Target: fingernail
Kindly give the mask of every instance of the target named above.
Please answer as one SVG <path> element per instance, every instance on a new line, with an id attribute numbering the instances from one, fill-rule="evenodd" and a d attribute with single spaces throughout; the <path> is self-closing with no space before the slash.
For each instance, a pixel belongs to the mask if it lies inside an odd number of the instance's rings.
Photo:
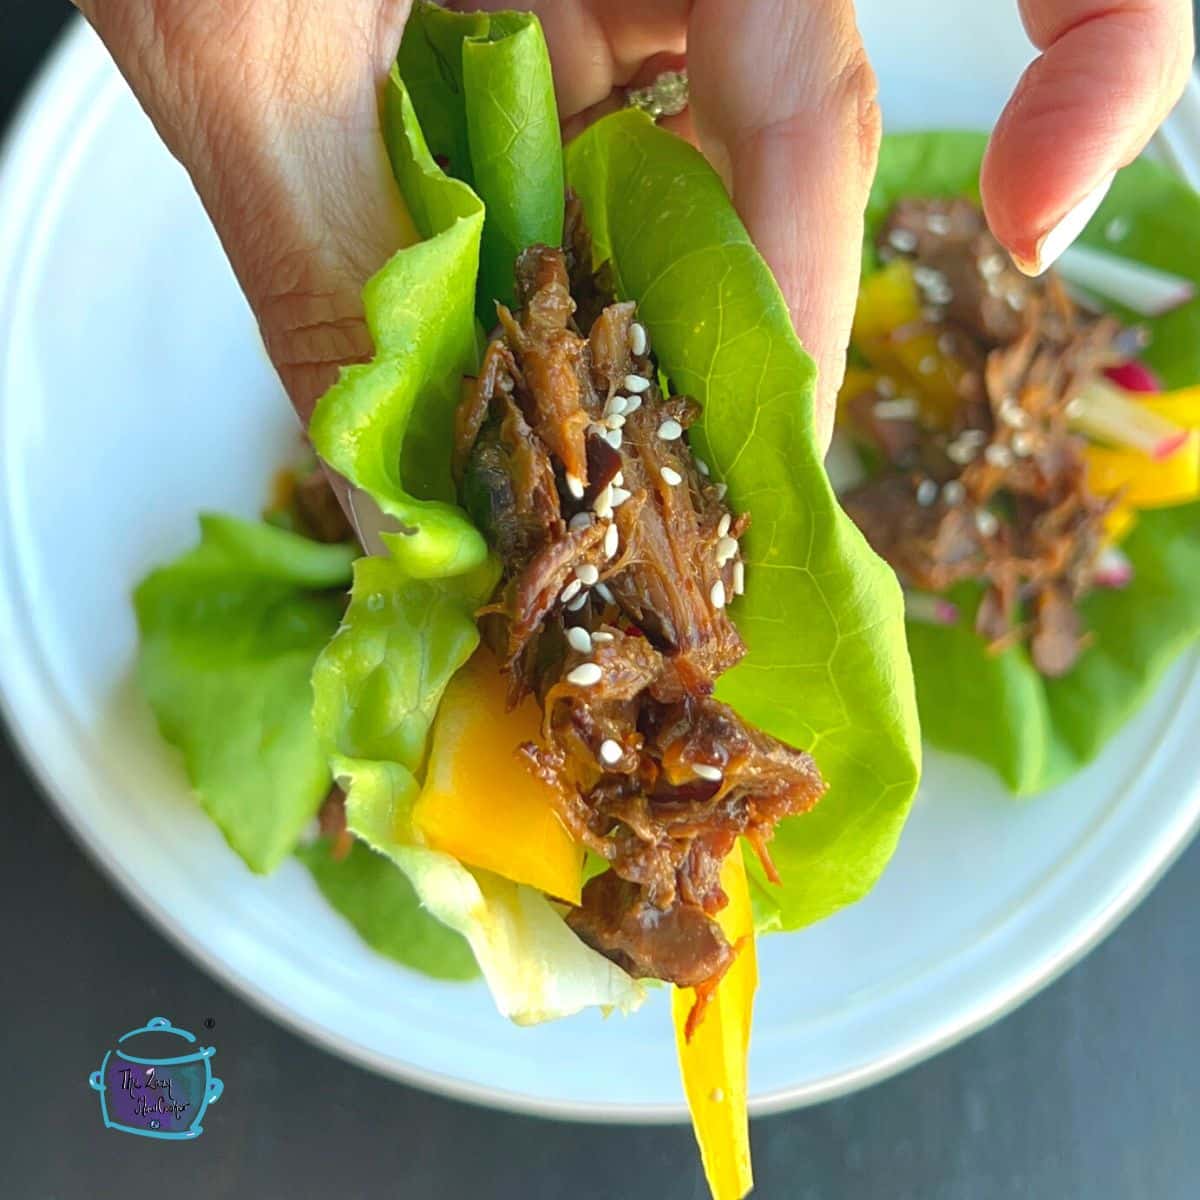
<path id="1" fill-rule="evenodd" d="M 1014 254 L 1013 260 L 1018 269 L 1028 276 L 1038 276 L 1048 269 L 1077 238 L 1091 219 L 1108 193 L 1116 174 L 1111 172 L 1102 182 L 1069 210 L 1053 227 L 1038 240 L 1034 260 L 1027 260 Z"/>

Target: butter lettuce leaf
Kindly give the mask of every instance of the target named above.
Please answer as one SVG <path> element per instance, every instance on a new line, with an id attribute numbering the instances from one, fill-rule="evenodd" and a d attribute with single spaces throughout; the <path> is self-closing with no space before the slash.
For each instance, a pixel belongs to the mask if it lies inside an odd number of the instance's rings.
<path id="1" fill-rule="evenodd" d="M 480 317 L 488 328 L 495 322 L 494 302 L 514 303 L 513 263 L 520 252 L 532 243 L 560 244 L 563 230 L 563 168 L 560 133 L 549 57 L 537 18 L 527 12 L 458 13 L 418 0 L 408 21 L 397 61 L 430 149 L 449 173 L 469 184 L 485 205 L 485 216 L 477 293 Z"/>
<path id="2" fill-rule="evenodd" d="M 1093 640 L 1072 672 L 1058 680 L 1042 679 L 1022 645 L 994 657 L 972 628 L 979 590 L 965 587 L 953 596 L 960 606 L 960 623 L 952 629 L 912 623 L 909 634 L 923 732 L 933 745 L 979 759 L 994 768 L 1015 794 L 1036 793 L 1061 782 L 1090 760 L 1148 698 L 1166 666 L 1200 637 L 1200 505 L 1143 512 L 1122 548 L 1134 566 L 1133 582 L 1122 590 L 1093 592 L 1080 607 Z M 1120 172 L 1106 200 L 1080 239 L 1086 244 L 1188 277 L 1200 284 L 1200 249 L 1190 231 L 1200 225 L 1200 198 L 1178 179 L 1152 162 L 1139 160 Z M 905 195 L 978 196 L 978 176 L 987 137 L 973 132 L 892 135 L 884 139 L 879 169 L 867 211 L 868 271 L 876 261 L 870 241 L 892 205 Z M 1152 340 L 1145 356 L 1170 386 L 1186 386 L 1200 380 L 1200 301 L 1151 320 L 1133 318 L 1150 328 Z"/>
<path id="3" fill-rule="evenodd" d="M 473 954 L 465 939 L 424 910 L 407 876 L 389 860 L 356 840 L 343 860 L 335 860 L 329 842 L 321 840 L 297 849 L 297 856 L 308 868 L 326 901 L 351 924 L 363 941 L 375 951 L 434 978 L 456 981 L 471 980 L 480 974 Z"/>
<path id="4" fill-rule="evenodd" d="M 818 920 L 869 892 L 894 849 L 918 780 L 920 755 L 912 675 L 906 651 L 901 593 L 890 569 L 873 553 L 835 500 L 813 432 L 815 366 L 796 339 L 782 294 L 737 216 L 720 180 L 696 149 L 629 109 L 601 119 L 567 147 L 567 180 L 580 196 L 593 233 L 597 261 L 610 258 L 619 295 L 637 301 L 663 370 L 675 390 L 695 395 L 704 409 L 692 441 L 728 489 L 733 508 L 751 512 L 752 526 L 741 542 L 746 563 L 746 595 L 734 602 L 730 611 L 749 648 L 745 660 L 719 680 L 717 694 L 754 724 L 813 754 L 831 787 L 814 812 L 783 822 L 770 849 L 784 885 L 768 886 L 754 862 L 758 924 L 792 928 Z"/>
<path id="5" fill-rule="evenodd" d="M 255 872 L 272 870 L 291 850 L 330 788 L 330 770 L 312 723 L 310 674 L 317 656 L 337 627 L 355 548 L 347 545 L 323 545 L 268 525 L 211 515 L 201 517 L 201 543 L 175 562 L 152 572 L 135 590 L 134 605 L 141 638 L 137 668 L 139 682 L 165 739 L 182 752 L 188 778 L 199 800 L 234 849 Z"/>

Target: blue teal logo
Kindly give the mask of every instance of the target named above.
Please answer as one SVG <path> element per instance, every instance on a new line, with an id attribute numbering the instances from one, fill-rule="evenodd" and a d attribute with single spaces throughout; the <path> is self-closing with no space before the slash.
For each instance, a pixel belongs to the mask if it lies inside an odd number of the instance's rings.
<path id="1" fill-rule="evenodd" d="M 106 1127 L 141 1136 L 169 1140 L 191 1140 L 203 1134 L 201 1121 L 207 1108 L 218 1100 L 224 1089 L 222 1080 L 213 1076 L 210 1064 L 216 1048 L 197 1046 L 195 1034 L 173 1025 L 166 1017 L 153 1017 L 143 1026 L 121 1035 L 115 1048 L 106 1052 L 99 1069 L 89 1076 L 89 1086 L 100 1094 L 100 1110 Z M 137 1039 L 147 1040 L 145 1035 L 165 1035 L 177 1036 L 182 1042 L 179 1055 L 155 1056 L 138 1055 Z M 162 1037 L 155 1039 L 161 1049 Z"/>

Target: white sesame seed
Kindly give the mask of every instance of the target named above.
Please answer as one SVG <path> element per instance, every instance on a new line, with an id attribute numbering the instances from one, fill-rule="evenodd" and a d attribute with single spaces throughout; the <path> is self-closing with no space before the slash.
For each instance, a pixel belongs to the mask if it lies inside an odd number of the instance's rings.
<path id="1" fill-rule="evenodd" d="M 605 439 L 612 448 L 618 450 L 621 448 L 623 439 L 622 434 L 620 429 L 613 429 L 607 431 L 605 435 Z"/>
<path id="2" fill-rule="evenodd" d="M 1034 440 L 1033 435 L 1027 432 L 1018 432 L 1013 435 L 1012 442 L 1012 447 L 1015 454 L 1019 457 L 1028 457 L 1033 453 L 1034 447 Z"/>
<path id="3" fill-rule="evenodd" d="M 995 515 L 988 510 L 981 508 L 975 512 L 976 527 L 981 534 L 986 537 L 992 536 L 998 531 L 999 523 Z"/>
<path id="4" fill-rule="evenodd" d="M 625 481 L 623 471 L 618 470 L 613 477 L 611 481 L 614 488 L 615 489 L 623 486 Z"/>
<path id="5" fill-rule="evenodd" d="M 1082 414 L 1084 407 L 1082 400 L 1078 397 L 1074 397 L 1065 405 L 1065 415 L 1069 418 L 1073 419 L 1077 418 Z"/>
<path id="6" fill-rule="evenodd" d="M 615 524 L 610 524 L 605 533 L 603 547 L 606 558 L 610 559 L 616 556 L 619 548 L 619 532 Z"/>
<path id="7" fill-rule="evenodd" d="M 998 415 L 1005 424 L 1016 429 L 1025 428 L 1028 424 L 1028 414 L 1010 397 L 1006 397 L 999 406 Z"/>
<path id="8" fill-rule="evenodd" d="M 926 223 L 928 230 L 938 236 L 944 236 L 950 232 L 951 225 L 949 219 L 946 215 L 935 213 L 931 213 L 927 218 Z"/>
<path id="9" fill-rule="evenodd" d="M 716 497 L 719 501 L 725 498 L 728 489 L 726 483 L 720 482 L 714 485 L 714 489 Z"/>
<path id="10" fill-rule="evenodd" d="M 584 589 L 570 601 L 565 604 L 565 609 L 569 612 L 577 612 L 584 607 L 588 600 L 589 596 L 588 590 Z"/>
<path id="11" fill-rule="evenodd" d="M 603 674 L 601 668 L 593 662 L 585 662 L 576 667 L 566 675 L 566 682 L 575 686 L 584 687 L 593 686 L 601 680 Z"/>
<path id="12" fill-rule="evenodd" d="M 709 477 L 710 473 L 710 468 L 706 461 L 697 457 L 694 459 L 697 469 L 703 477 Z"/>
<path id="13" fill-rule="evenodd" d="M 935 481 L 928 478 L 921 480 L 916 490 L 916 499 L 918 504 L 923 507 L 928 507 L 933 505 L 938 497 L 939 489 Z"/>
<path id="14" fill-rule="evenodd" d="M 998 443 L 993 443 L 987 447 L 984 453 L 985 458 L 988 463 L 998 468 L 1006 468 L 1012 465 L 1013 457 L 1008 447 Z"/>
<path id="15" fill-rule="evenodd" d="M 567 603 L 579 594 L 583 586 L 582 582 L 577 577 L 568 582 L 560 594 L 560 598 L 563 603 Z"/>
<path id="16" fill-rule="evenodd" d="M 946 333 L 942 333 L 937 340 L 937 346 L 940 353 L 945 356 L 949 357 L 953 355 L 955 347 L 955 340 L 952 334 Z"/>
<path id="17" fill-rule="evenodd" d="M 726 601 L 725 588 L 722 580 L 717 579 L 713 584 L 710 590 L 710 600 L 714 608 L 718 610 L 724 608 Z"/>
<path id="18" fill-rule="evenodd" d="M 597 494 L 593 502 L 592 509 L 598 513 L 602 510 L 611 508 L 613 488 L 611 483 L 604 485 Z"/>
<path id="19" fill-rule="evenodd" d="M 944 500 L 948 505 L 955 506 L 961 503 L 965 498 L 965 489 L 962 483 L 957 480 L 951 480 L 945 484 L 942 490 L 942 495 Z"/>
<path id="20" fill-rule="evenodd" d="M 575 566 L 575 576 L 586 586 L 593 586 L 599 581 L 599 573 L 598 569 L 594 564 L 588 563 L 583 563 Z"/>
<path id="21" fill-rule="evenodd" d="M 624 377 L 623 386 L 629 393 L 640 394 L 645 392 L 650 388 L 651 384 L 649 380 L 641 376 L 634 374 L 629 374 Z"/>
<path id="22" fill-rule="evenodd" d="M 1024 296 L 1018 291 L 1012 290 L 1007 293 L 1006 297 L 1006 301 L 1009 307 L 1015 311 L 1022 311 L 1025 307 L 1026 302 Z"/>
<path id="23" fill-rule="evenodd" d="M 732 518 L 729 513 L 723 513 L 719 521 L 717 527 L 717 533 L 719 537 L 723 537 L 727 535 L 731 526 Z"/>
<path id="24" fill-rule="evenodd" d="M 571 626 L 566 631 L 566 638 L 571 648 L 586 656 L 592 652 L 592 639 L 587 630 L 580 626 Z"/>
<path id="25" fill-rule="evenodd" d="M 665 441 L 672 441 L 681 437 L 683 432 L 681 424 L 677 421 L 673 419 L 667 419 L 662 422 L 658 428 L 657 433 L 657 437 Z"/>
<path id="26" fill-rule="evenodd" d="M 921 374 L 927 375 L 932 374 L 936 371 L 938 364 L 936 356 L 932 355 L 927 355 L 921 359 L 918 365 L 918 369 Z"/>
<path id="27" fill-rule="evenodd" d="M 621 429 L 624 425 L 626 420 L 624 416 L 620 414 L 614 414 L 605 418 L 605 427 L 609 430 Z"/>
<path id="28" fill-rule="evenodd" d="M 947 457 L 953 462 L 959 465 L 965 465 L 973 461 L 977 454 L 976 448 L 960 438 L 949 443 L 946 448 Z"/>
<path id="29" fill-rule="evenodd" d="M 637 322 L 633 322 L 630 327 L 629 334 L 630 348 L 635 356 L 643 356 L 648 348 L 648 338 L 644 326 Z"/>
<path id="30" fill-rule="evenodd" d="M 613 594 L 607 584 L 602 582 L 597 584 L 594 590 L 603 600 L 610 604 L 615 603 Z"/>
<path id="31" fill-rule="evenodd" d="M 994 253 L 980 259 L 978 265 L 980 272 L 985 279 L 991 279 L 1003 273 L 1004 267 L 1004 259 L 1000 254 Z"/>
<path id="32" fill-rule="evenodd" d="M 592 642 L 596 644 L 611 643 L 614 639 L 614 635 L 606 631 L 596 631 L 591 636 Z"/>
<path id="33" fill-rule="evenodd" d="M 901 397 L 894 399 L 887 399 L 876 401 L 872 408 L 873 415 L 881 420 L 912 420 L 918 415 L 918 406 L 916 400 L 910 397 Z"/>
<path id="34" fill-rule="evenodd" d="M 642 405 L 642 401 L 640 397 L 636 396 L 625 397 L 625 407 L 624 412 L 627 416 L 638 410 Z"/>
<path id="35" fill-rule="evenodd" d="M 627 410 L 627 398 L 618 394 L 614 394 L 608 401 L 605 406 L 604 413 L 605 418 L 617 415 L 623 415 Z"/>
<path id="36" fill-rule="evenodd" d="M 592 514 L 586 511 L 582 511 L 574 515 L 568 523 L 568 529 L 572 531 L 577 531 L 590 526 L 592 519 Z"/>
<path id="37" fill-rule="evenodd" d="M 713 782 L 719 782 L 723 777 L 723 771 L 718 767 L 704 763 L 693 763 L 692 768 L 695 775 L 705 780 Z"/>
<path id="38" fill-rule="evenodd" d="M 1115 217 L 1109 221 L 1105 228 L 1105 239 L 1111 242 L 1118 242 L 1124 239 L 1130 231 L 1130 221 L 1124 217 Z"/>
<path id="39" fill-rule="evenodd" d="M 626 502 L 631 497 L 632 492 L 626 488 L 614 486 L 612 490 L 611 501 L 612 507 L 615 508 Z"/>
<path id="40" fill-rule="evenodd" d="M 929 284 L 927 291 L 928 299 L 935 305 L 946 305 L 952 301 L 954 294 L 953 289 L 943 280 Z"/>
<path id="41" fill-rule="evenodd" d="M 599 751 L 599 757 L 602 762 L 608 765 L 615 765 L 623 756 L 623 750 L 619 743 L 610 738 L 602 741 Z"/>
<path id="42" fill-rule="evenodd" d="M 977 448 L 982 447 L 989 439 L 989 435 L 984 431 L 979 429 L 969 428 L 963 430 L 959 436 L 959 440 L 965 444 Z"/>
<path id="43" fill-rule="evenodd" d="M 735 597 L 744 594 L 745 586 L 745 567 L 743 561 L 739 560 L 733 564 L 732 577 L 733 590 Z"/>
<path id="44" fill-rule="evenodd" d="M 597 504 L 594 508 L 595 515 L 599 520 L 606 521 L 611 521 L 613 516 L 613 508 L 611 504 Z"/>
<path id="45" fill-rule="evenodd" d="M 888 238 L 889 244 L 896 250 L 902 253 L 908 253 L 914 251 L 918 243 L 917 235 L 910 230 L 901 228 L 897 228 L 890 231 Z"/>
<path id="46" fill-rule="evenodd" d="M 886 398 L 894 397 L 896 392 L 896 385 L 893 379 L 887 376 L 881 376 L 876 380 L 875 389 L 880 396 Z"/>
<path id="47" fill-rule="evenodd" d="M 677 486 L 682 483 L 683 479 L 679 472 L 669 466 L 663 466 L 660 470 L 660 474 L 663 480 L 670 486 Z"/>
<path id="48" fill-rule="evenodd" d="M 582 499 L 585 490 L 583 482 L 573 474 L 568 471 L 565 475 L 565 481 L 567 489 L 571 496 L 577 499 Z"/>
<path id="49" fill-rule="evenodd" d="M 715 552 L 718 567 L 723 565 L 738 554 L 739 547 L 738 543 L 734 538 L 727 536 L 722 536 L 717 543 Z"/>

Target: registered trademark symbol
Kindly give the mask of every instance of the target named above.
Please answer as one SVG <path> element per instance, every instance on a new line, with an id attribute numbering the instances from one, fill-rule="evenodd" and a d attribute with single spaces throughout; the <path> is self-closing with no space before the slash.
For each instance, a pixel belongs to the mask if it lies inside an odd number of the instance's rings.
<path id="1" fill-rule="evenodd" d="M 204 1019 L 203 1025 L 206 1029 L 211 1030 L 215 1027 L 216 1022 L 211 1016 Z"/>

